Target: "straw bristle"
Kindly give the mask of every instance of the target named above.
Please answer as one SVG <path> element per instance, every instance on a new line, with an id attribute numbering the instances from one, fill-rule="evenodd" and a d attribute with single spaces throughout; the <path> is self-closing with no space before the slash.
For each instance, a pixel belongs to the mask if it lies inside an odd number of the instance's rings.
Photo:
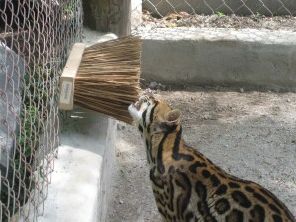
<path id="1" fill-rule="evenodd" d="M 139 85 L 141 53 L 141 42 L 139 38 L 130 36 L 94 45 L 85 49 L 75 82 L 74 102 L 77 104 L 89 109 L 100 112 L 125 122 L 129 123 L 133 122 L 127 110 L 129 105 L 137 100 L 140 88 Z"/>

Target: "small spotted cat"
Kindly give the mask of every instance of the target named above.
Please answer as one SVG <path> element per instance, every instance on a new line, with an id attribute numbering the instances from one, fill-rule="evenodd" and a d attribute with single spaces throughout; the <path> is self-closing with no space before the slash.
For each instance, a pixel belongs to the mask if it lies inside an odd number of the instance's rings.
<path id="1" fill-rule="evenodd" d="M 296 222 L 295 218 L 285 205 L 272 193 L 256 183 L 249 181 L 240 179 L 227 173 L 202 154 L 187 145 L 182 138 L 182 127 L 180 123 L 180 111 L 171 108 L 166 102 L 156 99 L 151 92 L 145 92 L 136 103 L 129 106 L 129 112 L 137 126 L 145 142 L 146 146 L 147 159 L 150 166 L 150 178 L 154 195 L 158 209 L 164 221 L 171 222 L 196 222 L 264 222 Z"/>

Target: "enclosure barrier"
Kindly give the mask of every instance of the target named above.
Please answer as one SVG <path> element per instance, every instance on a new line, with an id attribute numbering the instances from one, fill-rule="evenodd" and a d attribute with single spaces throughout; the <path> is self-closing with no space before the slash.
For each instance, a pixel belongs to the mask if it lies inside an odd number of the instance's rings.
<path id="1" fill-rule="evenodd" d="M 6 0 L 0 2 L 0 167 L 1 171 L 0 182 L 0 222 L 21 220 L 26 221 L 36 221 L 38 215 L 42 214 L 42 204 L 47 195 L 47 187 L 50 181 L 50 174 L 53 169 L 59 141 L 58 137 L 59 127 L 57 101 L 59 76 L 67 58 L 68 50 L 73 43 L 81 39 L 82 15 L 81 0 Z"/>
<path id="2" fill-rule="evenodd" d="M 186 12 L 192 14 L 202 14 L 209 15 L 218 13 L 223 14 L 233 14 L 242 16 L 251 15 L 279 16 L 288 15 L 296 15 L 296 2 L 287 0 L 143 0 L 143 8 L 162 17 L 167 15 L 170 13 Z"/>
<path id="3" fill-rule="evenodd" d="M 282 0 L 197 0 L 132 0 L 132 20 L 136 23 L 133 27 L 133 34 L 141 36 L 143 32 L 157 28 L 177 28 L 181 27 L 192 28 L 224 28 L 228 29 L 232 28 L 237 29 L 248 28 L 252 28 L 256 29 L 261 28 L 272 30 L 278 30 L 282 29 L 295 31 L 296 13 L 296 1 Z M 176 31 L 176 35 L 181 34 Z"/>

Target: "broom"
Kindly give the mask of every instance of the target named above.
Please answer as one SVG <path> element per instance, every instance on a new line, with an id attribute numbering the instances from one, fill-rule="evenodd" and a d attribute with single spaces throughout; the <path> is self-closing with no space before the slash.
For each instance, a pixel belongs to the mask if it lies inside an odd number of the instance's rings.
<path id="1" fill-rule="evenodd" d="M 69 110 L 73 109 L 73 103 L 83 107 L 108 115 L 114 118 L 129 123 L 133 122 L 128 112 L 128 107 L 131 103 L 137 101 L 140 89 L 139 85 L 141 52 L 141 42 L 139 38 L 131 36 L 121 38 L 101 43 L 85 48 L 85 45 L 81 43 L 74 44 L 61 77 L 60 82 L 60 93 L 59 108 L 63 110 Z"/>

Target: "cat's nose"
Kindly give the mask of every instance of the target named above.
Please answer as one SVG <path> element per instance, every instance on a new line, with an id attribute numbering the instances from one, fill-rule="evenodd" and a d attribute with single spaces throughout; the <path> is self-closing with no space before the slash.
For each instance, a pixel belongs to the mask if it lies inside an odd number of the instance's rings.
<path id="1" fill-rule="evenodd" d="M 133 103 L 128 106 L 128 111 L 130 112 L 134 112 L 132 111 L 138 110 L 136 105 L 137 104 Z"/>
<path id="2" fill-rule="evenodd" d="M 141 110 L 140 109 L 142 102 L 137 101 L 134 105 L 137 110 Z"/>

